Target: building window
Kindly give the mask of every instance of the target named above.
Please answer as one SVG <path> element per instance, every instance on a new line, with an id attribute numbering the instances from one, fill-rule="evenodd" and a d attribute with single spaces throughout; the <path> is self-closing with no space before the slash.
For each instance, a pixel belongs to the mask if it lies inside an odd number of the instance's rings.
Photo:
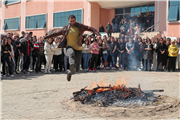
<path id="1" fill-rule="evenodd" d="M 42 14 L 42 15 L 26 16 L 26 29 L 35 29 L 42 28 L 46 28 L 46 14 Z"/>
<path id="2" fill-rule="evenodd" d="M 154 4 L 149 4 L 151 5 L 146 5 L 131 7 L 123 8 L 119 8 L 115 9 L 115 16 L 120 16 L 120 19 L 124 18 L 128 16 L 129 16 L 130 13 L 131 15 L 132 16 L 136 16 L 141 15 L 143 18 L 146 13 L 146 16 L 148 12 L 154 13 L 155 9 Z"/>
<path id="3" fill-rule="evenodd" d="M 3 31 L 4 30 L 19 30 L 19 24 L 20 18 L 18 17 L 16 18 L 4 19 Z"/>
<path id="4" fill-rule="evenodd" d="M 76 19 L 76 22 L 82 23 L 82 10 L 76 10 L 72 11 L 58 12 L 53 14 L 53 27 L 61 27 L 69 24 L 68 19 L 69 16 L 71 15 L 75 15 Z"/>
<path id="5" fill-rule="evenodd" d="M 179 21 L 180 19 L 180 0 L 178 1 L 169 1 L 169 5 L 168 16 L 168 21 Z"/>
<path id="6" fill-rule="evenodd" d="M 14 4 L 20 2 L 22 0 L 4 0 L 3 4 L 4 2 L 4 5 Z"/>

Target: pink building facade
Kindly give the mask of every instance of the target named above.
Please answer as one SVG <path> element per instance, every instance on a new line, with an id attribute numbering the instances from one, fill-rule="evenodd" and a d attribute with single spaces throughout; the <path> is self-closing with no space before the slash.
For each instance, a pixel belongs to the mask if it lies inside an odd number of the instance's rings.
<path id="1" fill-rule="evenodd" d="M 109 21 L 111 23 L 113 16 L 120 16 L 123 18 L 129 14 L 136 15 L 140 14 L 143 15 L 149 12 L 155 12 L 154 19 L 155 28 L 160 32 L 162 37 L 164 36 L 171 37 L 180 37 L 180 3 L 172 3 L 179 7 L 177 14 L 177 19 L 170 20 L 171 16 L 169 16 L 169 12 L 173 7 L 169 6 L 172 4 L 168 1 L 133 1 L 99 0 L 75 0 L 77 1 L 71 0 L 62 1 L 52 0 L 47 1 L 25 0 L 16 0 L 9 2 L 9 0 L 2 0 L 0 7 L 1 16 L 0 23 L 0 27 L 1 33 L 15 32 L 20 35 L 21 30 L 22 31 L 28 32 L 32 31 L 34 35 L 39 36 L 44 36 L 47 31 L 54 29 L 59 29 L 63 26 L 68 24 L 68 15 L 73 14 L 77 17 L 77 21 L 95 28 L 98 30 L 101 23 L 105 27 Z"/>

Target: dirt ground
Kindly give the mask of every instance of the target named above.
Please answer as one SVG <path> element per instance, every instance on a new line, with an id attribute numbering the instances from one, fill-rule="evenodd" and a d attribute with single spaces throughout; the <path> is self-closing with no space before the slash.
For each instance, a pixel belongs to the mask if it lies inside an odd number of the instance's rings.
<path id="1" fill-rule="evenodd" d="M 37 74 L 33 73 L 29 74 L 19 74 L 13 78 L 3 78 L 1 82 L 1 102 L 1 116 L 2 120 L 13 120 L 11 119 L 18 120 L 22 119 L 31 120 L 39 120 L 46 119 L 61 120 L 65 119 L 70 120 L 108 120 L 113 119 L 108 117 L 106 118 L 100 116 L 90 115 L 80 111 L 74 111 L 66 109 L 62 102 L 65 100 L 69 100 L 72 95 L 73 91 L 78 91 L 86 86 L 91 86 L 92 82 L 97 83 L 103 79 L 107 82 L 115 83 L 115 82 L 120 80 L 124 83 L 126 83 L 127 87 L 136 87 L 140 84 L 142 90 L 165 89 L 163 93 L 158 93 L 156 94 L 168 95 L 168 96 L 180 99 L 180 88 L 179 90 L 180 82 L 179 83 L 180 76 L 180 72 L 169 72 L 171 73 L 163 72 L 153 72 L 131 71 L 112 71 L 108 70 L 108 71 L 101 70 L 96 72 L 86 72 L 88 73 L 82 71 L 72 77 L 72 82 L 67 82 L 65 73 L 57 73 L 53 72 L 52 74 L 45 74 L 41 73 Z M 176 113 L 175 116 L 168 116 L 168 114 L 166 119 L 180 119 L 180 114 Z M 143 119 L 150 119 L 148 117 Z M 121 117 L 116 119 L 122 119 Z M 126 119 L 132 119 L 127 117 Z"/>

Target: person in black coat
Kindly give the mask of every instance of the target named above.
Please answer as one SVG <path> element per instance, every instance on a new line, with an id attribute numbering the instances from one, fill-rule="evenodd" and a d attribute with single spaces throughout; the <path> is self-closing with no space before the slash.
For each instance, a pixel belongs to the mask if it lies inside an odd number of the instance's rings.
<path id="1" fill-rule="evenodd" d="M 119 70 L 121 70 L 125 68 L 124 63 L 124 61 L 125 57 L 124 59 L 125 55 L 125 48 L 126 50 L 125 45 L 123 39 L 122 38 L 118 40 L 117 46 L 117 50 L 119 58 Z M 121 65 L 122 65 L 122 66 L 121 67 Z"/>
<path id="2" fill-rule="evenodd" d="M 103 25 L 104 24 L 100 24 L 99 31 L 100 32 L 105 32 Z"/>
<path id="3" fill-rule="evenodd" d="M 165 68 L 166 62 L 166 57 L 167 53 L 166 55 L 167 45 L 164 43 L 163 38 L 161 38 L 160 41 L 160 43 L 158 43 L 156 51 L 157 51 L 157 62 L 158 62 L 156 71 L 158 71 L 160 63 L 162 63 L 162 67 L 163 65 Z"/>
<path id="4" fill-rule="evenodd" d="M 109 38 L 110 36 L 111 38 L 111 34 L 112 26 L 109 21 L 108 24 L 106 27 L 107 33 Z"/>
<path id="5" fill-rule="evenodd" d="M 3 42 L 1 47 L 2 51 L 1 49 L 2 54 L 1 52 L 2 56 L 3 62 L 3 77 L 6 77 L 5 68 L 6 64 L 5 63 L 9 64 L 8 65 L 8 70 L 11 77 L 15 77 L 14 76 L 12 73 L 12 71 L 9 56 L 10 58 L 11 47 L 8 43 L 8 39 L 5 37 L 3 40 Z"/>
<path id="6" fill-rule="evenodd" d="M 153 58 L 153 45 L 151 44 L 151 40 L 149 39 L 148 38 L 147 43 L 144 47 L 144 70 L 146 71 L 148 71 L 146 70 L 151 71 L 151 62 Z"/>
<path id="7" fill-rule="evenodd" d="M 134 52 L 136 64 L 136 69 L 138 69 L 139 71 L 140 67 L 140 45 L 138 39 L 136 37 L 134 44 Z"/>
<path id="8" fill-rule="evenodd" d="M 21 44 L 21 53 L 23 57 L 23 62 L 24 60 L 23 65 L 23 72 L 26 73 L 28 71 L 30 63 L 30 55 L 33 50 L 33 45 L 31 41 L 29 40 L 29 36 L 30 35 L 26 34 L 25 39 L 27 41 L 23 41 Z"/>

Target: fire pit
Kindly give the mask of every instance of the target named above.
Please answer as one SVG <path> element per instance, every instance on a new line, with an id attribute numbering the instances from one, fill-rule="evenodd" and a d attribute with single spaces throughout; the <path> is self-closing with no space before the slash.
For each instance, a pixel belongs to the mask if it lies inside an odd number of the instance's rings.
<path id="1" fill-rule="evenodd" d="M 159 95 L 154 93 L 159 92 L 164 92 L 164 90 L 146 90 L 142 91 L 140 86 L 139 84 L 137 88 L 126 87 L 126 85 L 125 84 L 111 85 L 101 85 L 101 86 L 96 84 L 96 86 L 91 89 L 87 89 L 87 87 L 83 88 L 79 91 L 73 92 L 73 98 L 72 96 L 70 100 L 65 99 L 67 100 L 62 101 L 63 106 L 64 104 L 64 109 L 66 109 L 77 112 L 78 111 L 89 114 L 95 116 L 107 118 L 107 117 L 111 117 L 117 119 L 122 118 L 126 119 L 127 117 L 130 118 L 146 118 L 148 117 L 153 119 L 160 118 L 171 118 L 175 116 L 177 117 L 179 115 L 180 103 L 179 99 L 173 98 L 165 95 L 159 94 Z"/>
<path id="2" fill-rule="evenodd" d="M 109 106 L 114 105 L 119 107 L 120 106 L 140 106 L 145 105 L 145 106 L 149 105 L 153 105 L 153 103 L 157 101 L 157 97 L 154 97 L 154 92 L 164 92 L 164 90 L 154 90 L 142 91 L 139 84 L 138 88 L 128 88 L 124 85 L 113 86 L 109 85 L 110 86 L 103 87 L 97 86 L 97 87 L 90 90 L 86 89 L 87 87 L 84 88 L 79 91 L 73 93 L 73 97 L 74 101 L 79 101 L 83 104 L 92 104 L 96 103 L 99 107 L 105 106 Z"/>

